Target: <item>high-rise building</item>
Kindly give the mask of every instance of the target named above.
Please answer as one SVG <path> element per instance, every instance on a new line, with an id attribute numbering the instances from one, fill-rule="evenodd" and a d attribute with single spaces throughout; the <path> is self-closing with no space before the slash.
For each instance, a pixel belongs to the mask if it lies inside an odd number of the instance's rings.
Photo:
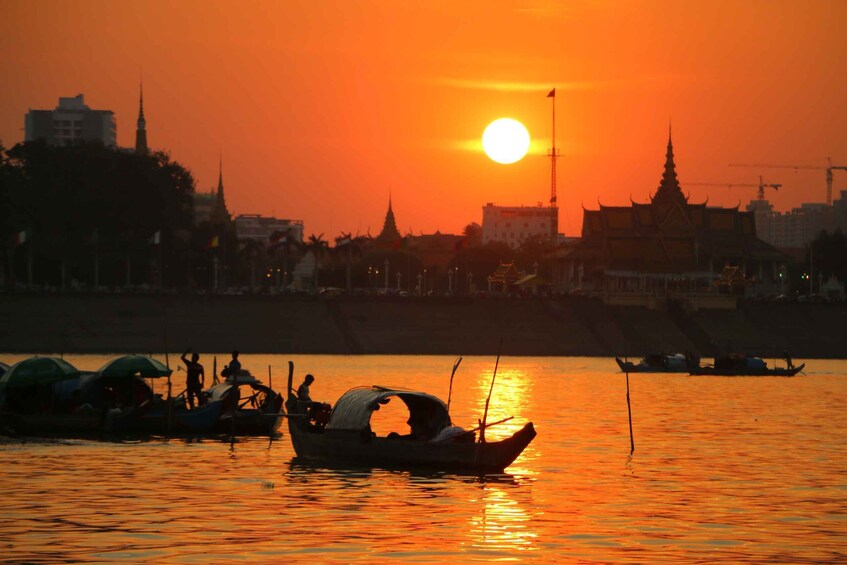
<path id="1" fill-rule="evenodd" d="M 782 213 L 773 210 L 773 206 L 766 200 L 753 200 L 747 205 L 747 210 L 753 212 L 755 217 L 757 234 L 764 241 L 778 248 L 802 248 L 817 237 L 821 231 L 832 231 L 837 227 L 838 201 L 832 206 L 822 203 L 804 203 L 788 212 Z"/>
<path id="2" fill-rule="evenodd" d="M 114 113 L 110 110 L 93 110 L 84 104 L 84 94 L 79 94 L 74 97 L 60 97 L 58 106 L 52 110 L 29 110 L 25 117 L 25 141 L 33 141 L 39 139 L 45 139 L 49 144 L 66 145 L 80 141 L 99 141 L 108 147 L 116 147 L 116 124 Z"/>
<path id="3" fill-rule="evenodd" d="M 840 229 L 847 236 L 847 190 L 842 190 L 840 193 L 840 198 L 834 201 L 833 204 L 835 219 L 835 229 Z"/>

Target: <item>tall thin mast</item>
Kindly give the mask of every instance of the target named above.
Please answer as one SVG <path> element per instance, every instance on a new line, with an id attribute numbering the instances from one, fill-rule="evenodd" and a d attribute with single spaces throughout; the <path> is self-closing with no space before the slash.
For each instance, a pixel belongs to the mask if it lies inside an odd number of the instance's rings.
<path id="1" fill-rule="evenodd" d="M 558 153 L 555 143 L 555 96 L 556 90 L 555 88 L 548 93 L 547 97 L 552 98 L 552 133 L 551 137 L 552 143 L 552 147 L 549 153 L 551 160 L 551 195 L 550 199 L 551 215 L 551 241 L 555 243 L 558 232 L 558 216 L 556 179 L 557 181 L 556 164 Z"/>

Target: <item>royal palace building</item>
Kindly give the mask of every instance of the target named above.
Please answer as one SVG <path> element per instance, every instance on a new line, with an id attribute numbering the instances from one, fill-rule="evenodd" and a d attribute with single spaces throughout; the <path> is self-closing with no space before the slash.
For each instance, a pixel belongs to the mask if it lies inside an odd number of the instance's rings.
<path id="1" fill-rule="evenodd" d="M 706 203 L 691 203 L 681 190 L 676 174 L 672 142 L 669 135 L 664 172 L 659 186 L 648 203 L 632 202 L 630 206 L 600 206 L 600 210 L 584 210 L 582 237 L 559 247 L 552 257 L 553 290 L 598 296 L 609 303 L 641 305 L 660 308 L 666 306 L 669 299 L 681 301 L 688 308 L 718 307 L 733 308 L 739 295 L 780 293 L 789 257 L 757 237 L 754 213 L 733 208 L 711 207 Z"/>

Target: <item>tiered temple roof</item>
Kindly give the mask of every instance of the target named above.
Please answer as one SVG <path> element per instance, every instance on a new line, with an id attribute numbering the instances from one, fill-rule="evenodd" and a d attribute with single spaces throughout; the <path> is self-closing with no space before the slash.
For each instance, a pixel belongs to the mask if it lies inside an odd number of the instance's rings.
<path id="1" fill-rule="evenodd" d="M 672 141 L 669 134 L 664 170 L 659 186 L 649 203 L 632 202 L 631 206 L 600 206 L 599 210 L 584 210 L 582 240 L 560 255 L 580 260 L 593 260 L 601 270 L 649 273 L 691 273 L 704 271 L 709 257 L 722 261 L 730 259 L 768 261 L 780 261 L 785 259 L 785 255 L 757 238 L 753 213 L 733 208 L 708 207 L 707 203 L 691 203 L 682 191 L 676 174 Z"/>

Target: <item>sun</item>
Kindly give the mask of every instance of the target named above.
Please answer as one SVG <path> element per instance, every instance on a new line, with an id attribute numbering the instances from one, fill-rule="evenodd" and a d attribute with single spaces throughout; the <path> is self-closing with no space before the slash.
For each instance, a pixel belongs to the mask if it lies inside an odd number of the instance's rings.
<path id="1" fill-rule="evenodd" d="M 528 130 L 518 121 L 511 118 L 501 118 L 494 121 L 487 126 L 482 137 L 482 145 L 487 156 L 494 161 L 503 164 L 515 163 L 524 157 L 530 147 L 530 138 Z"/>

